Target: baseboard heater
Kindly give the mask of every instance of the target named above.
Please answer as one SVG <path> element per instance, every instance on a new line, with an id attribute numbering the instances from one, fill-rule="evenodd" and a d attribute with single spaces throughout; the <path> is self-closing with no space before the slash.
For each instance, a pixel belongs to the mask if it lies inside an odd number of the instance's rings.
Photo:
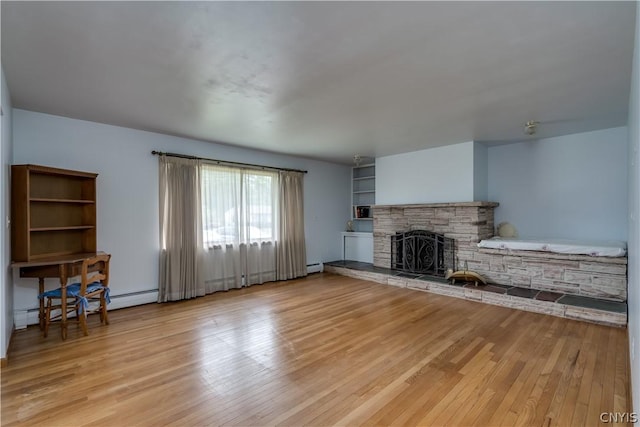
<path id="1" fill-rule="evenodd" d="M 309 274 L 314 273 L 323 272 L 323 263 L 316 263 L 312 264 L 308 264 L 307 267 L 307 273 Z"/>
<path id="2" fill-rule="evenodd" d="M 140 305 L 157 302 L 158 298 L 158 289 L 147 290 L 116 295 L 111 295 L 111 302 L 109 305 L 109 310 L 135 306 Z M 16 329 L 24 329 L 29 325 L 35 325 L 39 323 L 38 316 L 38 307 L 25 310 L 16 310 L 14 313 L 14 323 Z M 323 272 L 323 263 L 307 264 L 307 274 Z"/>
<path id="3" fill-rule="evenodd" d="M 111 302 L 108 307 L 109 310 L 135 306 L 140 305 L 157 302 L 158 298 L 158 289 L 151 289 L 153 290 L 148 290 L 110 296 Z M 35 325 L 39 323 L 38 314 L 39 310 L 37 307 L 24 310 L 16 310 L 14 313 L 14 324 L 16 329 L 23 329 L 30 325 Z"/>

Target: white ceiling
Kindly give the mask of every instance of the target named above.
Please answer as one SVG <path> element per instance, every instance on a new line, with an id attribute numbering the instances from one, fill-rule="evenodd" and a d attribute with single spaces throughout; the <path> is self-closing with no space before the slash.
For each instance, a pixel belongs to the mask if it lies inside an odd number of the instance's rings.
<path id="1" fill-rule="evenodd" d="M 635 21 L 635 2 L 134 2 L 2 2 L 2 63 L 15 107 L 69 117 L 266 150 L 350 163 L 354 154 L 376 157 L 474 140 L 495 143 L 522 140 L 525 121 L 540 120 L 538 138 L 626 125 Z"/>

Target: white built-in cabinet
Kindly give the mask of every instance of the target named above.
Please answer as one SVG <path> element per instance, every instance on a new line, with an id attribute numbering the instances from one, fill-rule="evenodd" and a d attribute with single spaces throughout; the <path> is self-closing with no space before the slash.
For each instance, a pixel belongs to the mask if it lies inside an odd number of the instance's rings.
<path id="1" fill-rule="evenodd" d="M 345 260 L 349 260 L 373 263 L 373 233 L 355 232 L 342 232 L 343 258 Z"/>

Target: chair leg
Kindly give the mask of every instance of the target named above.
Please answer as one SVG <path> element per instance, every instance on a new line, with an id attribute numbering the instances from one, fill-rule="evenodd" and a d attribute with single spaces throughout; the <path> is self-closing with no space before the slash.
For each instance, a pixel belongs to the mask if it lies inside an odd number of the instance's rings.
<path id="1" fill-rule="evenodd" d="M 82 328 L 84 335 L 87 336 L 89 335 L 87 325 L 87 315 L 86 310 L 82 312 L 84 313 L 79 314 L 79 318 L 80 324 Z"/>
<path id="2" fill-rule="evenodd" d="M 47 297 L 47 301 L 46 310 L 45 308 L 43 323 L 44 321 L 43 332 L 43 337 L 46 338 L 48 334 L 48 332 L 51 316 L 51 299 Z"/>
<path id="3" fill-rule="evenodd" d="M 101 322 L 103 322 L 108 325 L 109 321 L 107 311 L 107 304 L 104 292 L 100 294 L 100 314 Z"/>
<path id="4" fill-rule="evenodd" d="M 103 304 L 103 296 L 101 293 L 99 300 L 99 308 L 98 310 L 101 324 L 104 323 L 104 319 Z"/>

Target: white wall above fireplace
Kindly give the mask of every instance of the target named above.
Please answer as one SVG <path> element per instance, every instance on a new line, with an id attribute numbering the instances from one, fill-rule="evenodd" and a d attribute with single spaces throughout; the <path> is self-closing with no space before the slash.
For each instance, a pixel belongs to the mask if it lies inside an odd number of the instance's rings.
<path id="1" fill-rule="evenodd" d="M 458 144 L 390 156 L 376 158 L 376 203 L 383 205 L 425 203 L 466 202 L 476 200 L 475 195 L 486 197 L 486 156 L 473 154 L 478 143 L 471 141 Z M 476 182 L 477 177 L 484 177 L 484 183 L 481 178 Z M 484 164 L 475 164 L 484 160 Z"/>

